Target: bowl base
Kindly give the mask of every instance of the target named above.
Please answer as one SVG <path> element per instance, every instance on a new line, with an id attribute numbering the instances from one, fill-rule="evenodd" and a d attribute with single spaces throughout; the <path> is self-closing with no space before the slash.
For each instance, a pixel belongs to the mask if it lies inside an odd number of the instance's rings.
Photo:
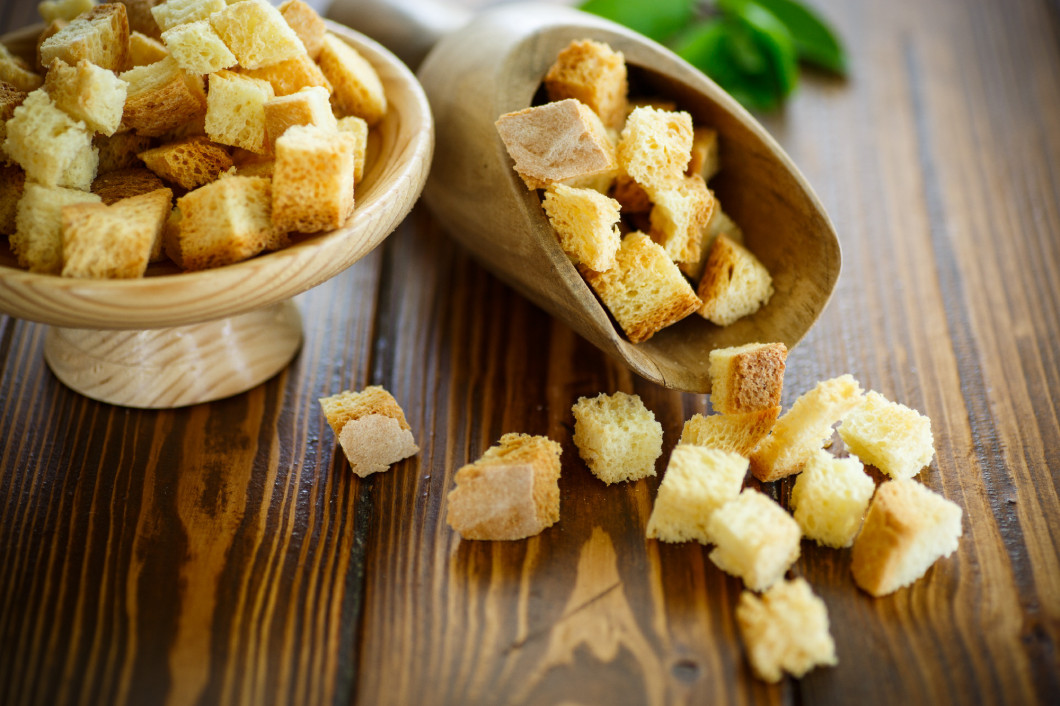
<path id="1" fill-rule="evenodd" d="M 274 376 L 291 361 L 301 345 L 301 317 L 295 304 L 288 300 L 262 309 L 227 318 L 189 325 L 152 330 L 124 331 L 49 327 L 45 336 L 44 356 L 52 371 L 65 385 L 90 398 L 116 405 L 140 408 L 174 408 L 220 399 L 241 393 Z"/>

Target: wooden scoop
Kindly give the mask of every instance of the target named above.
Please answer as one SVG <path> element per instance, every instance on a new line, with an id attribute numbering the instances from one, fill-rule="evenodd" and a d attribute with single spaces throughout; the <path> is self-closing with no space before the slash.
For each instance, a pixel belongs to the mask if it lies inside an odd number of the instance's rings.
<path id="1" fill-rule="evenodd" d="M 357 2 L 355 14 L 346 0 L 338 0 L 332 12 L 413 62 L 436 40 L 417 73 L 430 103 L 436 124 L 436 151 L 423 198 L 443 227 L 493 273 L 597 346 L 647 379 L 666 386 L 696 393 L 710 392 L 708 355 L 712 349 L 754 342 L 784 342 L 790 349 L 802 338 L 823 310 L 838 278 L 841 255 L 836 233 L 819 199 L 787 155 L 754 118 L 716 84 L 667 49 L 616 24 L 562 6 L 531 4 L 505 5 L 483 12 L 466 22 L 460 13 L 416 12 L 421 3 L 399 2 L 383 12 L 371 2 Z M 493 123 L 500 115 L 534 105 L 544 76 L 560 50 L 576 39 L 601 40 L 623 54 L 639 92 L 674 101 L 692 115 L 694 124 L 715 128 L 719 134 L 721 171 L 710 183 L 727 214 L 743 229 L 746 245 L 773 274 L 775 293 L 767 306 L 727 327 L 719 327 L 694 314 L 639 344 L 629 343 L 560 248 L 535 191 L 529 191 L 515 171 Z"/>

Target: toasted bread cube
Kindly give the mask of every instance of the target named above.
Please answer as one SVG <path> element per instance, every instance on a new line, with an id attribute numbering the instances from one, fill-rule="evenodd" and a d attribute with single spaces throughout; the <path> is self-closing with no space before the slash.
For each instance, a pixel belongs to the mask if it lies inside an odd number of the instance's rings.
<path id="1" fill-rule="evenodd" d="M 264 114 L 266 138 L 270 147 L 290 127 L 296 125 L 313 125 L 334 131 L 338 129 L 338 123 L 331 110 L 329 93 L 326 89 L 319 87 L 310 87 L 292 94 L 275 97 L 264 104 Z"/>
<path id="2" fill-rule="evenodd" d="M 64 206 L 72 204 L 97 202 L 101 199 L 96 195 L 85 191 L 54 186 L 48 186 L 27 180 L 24 185 L 23 194 L 17 205 L 16 230 L 10 237 L 11 248 L 20 265 L 35 273 L 50 274 L 59 274 L 62 267 L 61 211 Z"/>
<path id="3" fill-rule="evenodd" d="M 708 531 L 709 520 L 716 510 L 739 495 L 748 466 L 747 458 L 731 452 L 680 443 L 674 448 L 660 486 L 646 530 L 647 537 L 675 543 L 693 541 L 707 544 L 713 541 Z"/>
<path id="4" fill-rule="evenodd" d="M 855 458 L 836 458 L 820 449 L 810 459 L 794 484 L 791 495 L 791 504 L 794 509 L 794 517 L 806 537 L 815 540 L 819 544 L 835 548 L 847 547 L 852 544 L 864 517 L 875 488 L 872 478 L 865 473 L 862 464 Z"/>
<path id="5" fill-rule="evenodd" d="M 46 77 L 45 87 L 56 106 L 76 120 L 83 121 L 90 130 L 109 136 L 115 133 L 120 125 L 129 85 L 112 72 L 84 60 L 79 61 L 76 66 L 71 66 L 57 58 L 52 64 Z"/>
<path id="6" fill-rule="evenodd" d="M 152 143 L 151 138 L 131 131 L 116 132 L 113 136 L 96 135 L 93 139 L 93 145 L 98 149 L 98 164 L 97 175 L 102 175 L 112 171 L 143 166 L 137 154 L 150 147 Z"/>
<path id="7" fill-rule="evenodd" d="M 95 5 L 94 0 L 42 0 L 37 7 L 39 14 L 45 23 L 50 23 L 57 20 L 71 21 L 83 13 L 92 9 Z"/>
<path id="8" fill-rule="evenodd" d="M 617 150 L 618 163 L 626 173 L 644 187 L 654 197 L 656 191 L 672 187 L 683 180 L 691 155 L 693 132 L 691 116 L 686 112 L 674 112 L 659 110 L 649 107 L 640 107 L 631 112 L 622 131 Z"/>
<path id="9" fill-rule="evenodd" d="M 305 47 L 293 29 L 288 25 L 279 11 L 265 0 L 243 0 L 229 5 L 209 17 L 210 23 L 244 68 L 255 69 L 289 59 L 305 53 Z"/>
<path id="10" fill-rule="evenodd" d="M 648 340 L 658 331 L 684 318 L 698 308 L 699 300 L 664 249 L 644 234 L 637 232 L 623 238 L 617 257 L 617 266 L 606 272 L 597 272 L 582 268 L 581 273 L 615 318 L 631 342 L 638 343 Z"/>
<path id="11" fill-rule="evenodd" d="M 495 124 L 508 153 L 514 162 L 514 168 L 530 189 L 545 188 L 550 184 L 614 169 L 616 165 L 614 148 L 598 116 L 585 105 L 572 98 L 502 115 Z"/>
<path id="12" fill-rule="evenodd" d="M 335 35 L 329 33 L 325 36 L 317 62 L 332 87 L 332 102 L 340 116 L 353 115 L 363 118 L 370 127 L 378 123 L 387 112 L 387 101 L 381 81 L 373 66 L 354 48 Z"/>
<path id="13" fill-rule="evenodd" d="M 0 164 L 0 235 L 12 235 L 16 230 L 16 223 L 17 205 L 23 194 L 25 179 L 24 171 L 16 165 L 6 165 Z"/>
<path id="14" fill-rule="evenodd" d="M 146 167 L 160 177 L 185 189 L 191 190 L 216 179 L 234 164 L 226 148 L 211 142 L 207 137 L 197 136 L 159 146 L 145 151 L 139 154 Z"/>
<path id="15" fill-rule="evenodd" d="M 227 6 L 226 0 L 168 0 L 152 7 L 150 11 L 159 29 L 162 33 L 177 26 L 202 20 L 208 20 L 214 13 L 223 11 Z"/>
<path id="16" fill-rule="evenodd" d="M 57 33 L 70 22 L 56 19 L 48 23 L 38 36 L 35 51 L 35 60 L 33 70 L 42 75 L 46 73 L 47 67 L 42 64 L 40 50 L 41 45 L 49 38 Z"/>
<path id="17" fill-rule="evenodd" d="M 620 218 L 620 207 L 618 202 L 594 190 L 572 188 L 559 183 L 549 186 L 542 201 L 542 205 L 557 235 L 561 247 L 574 264 L 581 264 L 595 271 L 607 271 L 616 265 L 616 255 L 621 243 L 618 225 Z"/>
<path id="18" fill-rule="evenodd" d="M 163 32 L 161 38 L 169 53 L 183 70 L 197 74 L 208 74 L 234 66 L 237 62 L 236 58 L 206 20 L 199 20 L 189 23 L 177 25 Z"/>
<path id="19" fill-rule="evenodd" d="M 723 414 L 734 414 L 772 408 L 780 405 L 788 350 L 784 343 L 751 343 L 740 346 L 715 349 L 709 353 L 709 373 L 711 380 L 711 402 L 714 410 Z"/>
<path id="20" fill-rule="evenodd" d="M 138 278 L 144 275 L 155 243 L 159 238 L 171 208 L 172 192 L 165 188 L 121 200 L 109 206 L 99 203 L 67 205 L 62 210 L 63 277 L 100 279 Z"/>
<path id="21" fill-rule="evenodd" d="M 656 475 L 655 464 L 662 452 L 663 430 L 653 413 L 646 408 L 638 395 L 617 392 L 612 395 L 601 394 L 594 398 L 580 397 L 571 409 L 575 420 L 573 440 L 581 457 L 595 476 L 607 484 L 635 480 Z"/>
<path id="22" fill-rule="evenodd" d="M 7 132 L 7 123 L 13 116 L 16 108 L 24 102 L 28 94 L 8 84 L 0 82 L 0 165 L 11 162 L 4 148 Z"/>
<path id="23" fill-rule="evenodd" d="M 127 61 L 129 40 L 129 27 L 125 6 L 117 2 L 99 5 L 79 16 L 41 44 L 40 56 L 43 66 L 50 66 L 53 60 L 60 59 L 72 66 L 84 59 L 102 68 L 114 71 L 124 70 Z"/>
<path id="24" fill-rule="evenodd" d="M 704 181 L 709 181 L 720 169 L 718 138 L 717 132 L 711 128 L 701 127 L 694 127 L 690 159 L 687 169 L 687 174 L 701 176 Z"/>
<path id="25" fill-rule="evenodd" d="M 273 187 L 272 218 L 277 228 L 287 231 L 314 232 L 336 228 L 343 224 L 354 209 L 354 175 L 356 142 L 352 135 L 316 126 L 292 126 L 276 142 Z"/>
<path id="26" fill-rule="evenodd" d="M 210 75 L 205 125 L 206 133 L 213 142 L 239 147 L 259 154 L 267 152 L 264 105 L 274 97 L 273 89 L 268 82 L 248 77 L 227 70 L 223 70 Z"/>
<path id="27" fill-rule="evenodd" d="M 696 414 L 686 421 L 683 428 L 680 443 L 730 451 L 749 458 L 762 439 L 768 435 L 780 413 L 780 405 L 774 407 L 741 414 L 715 414 L 707 416 Z"/>
<path id="28" fill-rule="evenodd" d="M 730 241 L 742 245 L 744 237 L 742 231 L 722 209 L 721 205 L 715 196 L 715 204 L 706 227 L 700 233 L 700 241 L 699 256 L 696 260 L 678 263 L 681 269 L 693 282 L 701 282 L 702 278 L 715 238 L 720 234 L 724 234 Z"/>
<path id="29" fill-rule="evenodd" d="M 276 96 L 283 96 L 293 94 L 307 87 L 323 87 L 330 95 L 332 86 L 320 68 L 308 55 L 303 53 L 292 58 L 253 70 L 249 69 L 239 68 L 237 73 L 267 81 L 271 84 Z"/>
<path id="30" fill-rule="evenodd" d="M 365 477 L 373 473 L 389 470 L 391 465 L 419 452 L 403 410 L 393 396 L 381 386 L 369 386 L 359 392 L 345 391 L 319 400 L 328 423 L 336 435 L 353 472 L 360 477 Z"/>
<path id="31" fill-rule="evenodd" d="M 107 172 L 96 177 L 92 184 L 91 191 L 100 196 L 102 204 L 109 205 L 130 197 L 152 192 L 166 187 L 159 177 L 149 170 L 141 167 L 132 167 Z"/>
<path id="32" fill-rule="evenodd" d="M 130 35 L 128 63 L 130 68 L 148 65 L 160 61 L 170 54 L 162 42 L 138 31 L 133 31 Z"/>
<path id="33" fill-rule="evenodd" d="M 610 196 L 620 203 L 622 214 L 649 214 L 653 205 L 650 197 L 646 190 L 631 177 L 621 172 L 615 179 L 610 190 Z"/>
<path id="34" fill-rule="evenodd" d="M 278 6 L 280 14 L 301 40 L 309 57 L 315 61 L 319 55 L 323 46 L 326 33 L 326 25 L 318 13 L 310 6 L 300 0 L 286 0 Z"/>
<path id="35" fill-rule="evenodd" d="M 748 590 L 741 594 L 736 610 L 736 617 L 742 642 L 755 675 L 762 680 L 773 683 L 780 681 L 784 671 L 799 679 L 816 666 L 833 666 L 838 663 L 825 604 L 813 591 L 803 578 L 779 581 L 759 598 Z"/>
<path id="36" fill-rule="evenodd" d="M 714 239 L 698 289 L 698 295 L 704 302 L 698 313 L 703 317 L 720 326 L 726 326 L 745 316 L 752 314 L 769 302 L 774 291 L 771 277 L 768 271 L 749 250 L 720 234 Z"/>
<path id="37" fill-rule="evenodd" d="M 700 258 L 701 234 L 709 221 L 714 208 L 714 198 L 701 177 L 694 175 L 685 177 L 671 186 L 655 190 L 652 195 L 653 206 L 650 212 L 651 237 L 663 246 L 671 258 L 677 262 L 694 262 Z"/>
<path id="38" fill-rule="evenodd" d="M 269 179 L 258 177 L 225 176 L 190 192 L 176 201 L 181 214 L 178 233 L 167 242 L 167 254 L 185 269 L 196 270 L 226 265 L 244 260 L 266 250 L 282 246 L 286 241 L 286 237 L 273 226 L 271 218 L 272 185 Z"/>
<path id="39" fill-rule="evenodd" d="M 620 129 L 625 121 L 628 91 L 626 66 L 622 53 L 613 51 L 607 44 L 590 40 L 576 40 L 561 51 L 546 75 L 544 82 L 551 102 L 570 98 L 577 99 L 595 112 L 599 116 L 606 127 Z"/>
<path id="40" fill-rule="evenodd" d="M 120 0 L 126 7 L 127 15 L 130 31 L 130 52 L 133 52 L 132 41 L 133 34 L 139 34 L 144 37 L 154 40 L 160 40 L 161 29 L 152 13 L 152 9 L 159 4 L 162 0 Z M 130 66 L 140 65 L 131 63 Z"/>
<path id="41" fill-rule="evenodd" d="M 801 532 L 797 523 L 784 509 L 769 497 L 752 489 L 744 489 L 738 497 L 727 502 L 714 512 L 707 524 L 707 535 L 717 544 L 709 557 L 714 564 L 727 573 L 741 578 L 747 587 L 756 591 L 765 590 L 781 579 L 786 571 L 799 558 L 800 550 Z"/>
<path id="42" fill-rule="evenodd" d="M 44 78 L 36 73 L 23 61 L 8 50 L 4 45 L 0 42 L 0 81 L 20 91 L 28 93 L 40 87 L 44 83 Z"/>
<path id="43" fill-rule="evenodd" d="M 235 165 L 235 174 L 242 176 L 256 176 L 268 178 L 271 181 L 275 171 L 275 160 L 270 157 L 263 157 L 259 160 L 254 160 L 244 161 Z"/>
<path id="44" fill-rule="evenodd" d="M 184 125 L 200 120 L 206 111 L 207 101 L 201 77 L 182 70 L 170 55 L 160 61 L 144 66 L 135 67 L 119 75 L 129 84 L 123 116 L 123 124 L 144 136 L 159 136 Z"/>
<path id="45" fill-rule="evenodd" d="M 14 117 L 7 122 L 7 134 L 4 146 L 7 155 L 25 170 L 27 179 L 49 186 L 59 186 L 87 190 L 95 176 L 99 155 L 92 143 L 92 136 L 82 121 L 76 121 L 59 109 L 43 89 L 38 89 L 28 95 L 24 102 L 14 110 Z"/>
<path id="46" fill-rule="evenodd" d="M 853 545 L 851 569 L 856 583 L 865 591 L 877 597 L 891 593 L 916 581 L 939 559 L 950 555 L 956 550 L 961 532 L 962 508 L 958 505 L 910 478 L 885 482 L 880 485 L 870 505 L 864 524 Z"/>
<path id="47" fill-rule="evenodd" d="M 369 129 L 366 120 L 353 116 L 346 116 L 338 120 L 337 129 L 353 136 L 356 144 L 355 159 L 355 183 L 360 183 L 364 174 Z"/>
<path id="48" fill-rule="evenodd" d="M 872 465 L 893 478 L 899 479 L 915 477 L 924 467 L 929 465 L 934 455 L 933 438 L 930 418 L 904 405 L 889 401 L 877 392 L 869 390 L 860 406 L 848 415 L 837 430 L 849 451 L 857 456 L 864 463 Z"/>
<path id="49" fill-rule="evenodd" d="M 858 382 L 849 374 L 819 382 L 812 390 L 801 395 L 789 410 L 778 419 L 771 433 L 759 446 L 751 457 L 751 469 L 757 480 L 769 482 L 800 472 L 803 466 L 832 434 L 832 426 L 861 403 L 863 392 Z"/>
<path id="50" fill-rule="evenodd" d="M 448 494 L 447 524 L 466 540 L 518 540 L 538 534 L 559 520 L 560 499 L 558 484 L 561 468 L 560 462 L 561 446 L 547 437 L 510 433 L 505 435 L 478 460 L 459 469 L 454 477 L 455 487 Z"/>

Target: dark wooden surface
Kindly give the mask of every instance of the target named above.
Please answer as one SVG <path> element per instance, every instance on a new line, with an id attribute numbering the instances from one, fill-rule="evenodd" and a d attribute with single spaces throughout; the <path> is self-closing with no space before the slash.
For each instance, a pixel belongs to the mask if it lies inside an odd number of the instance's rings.
<path id="1" fill-rule="evenodd" d="M 707 397 L 675 393 L 634 378 L 487 274 L 417 209 L 383 246 L 340 276 L 300 297 L 306 342 L 295 362 L 274 380 L 235 398 L 176 411 L 137 411 L 101 405 L 68 391 L 51 375 L 42 358 L 43 326 L 0 316 L 0 704 L 361 703 L 365 704 L 918 703 L 1057 703 L 1060 699 L 1060 172 L 1060 27 L 1056 5 L 1040 0 L 901 0 L 891 3 L 820 1 L 852 49 L 852 80 L 843 83 L 809 75 L 786 111 L 765 121 L 817 189 L 841 235 L 845 263 L 837 291 L 819 323 L 789 357 L 784 405 L 821 379 L 843 373 L 932 417 L 938 455 L 919 479 L 963 506 L 961 547 L 912 587 L 876 600 L 857 590 L 849 576 L 849 553 L 805 544 L 793 572 L 807 578 L 829 606 L 840 665 L 770 687 L 752 679 L 735 635 L 733 611 L 740 584 L 714 568 L 700 545 L 661 545 L 642 537 L 658 479 L 606 488 L 588 474 L 571 442 L 570 404 L 579 396 L 620 389 L 639 393 L 665 427 L 664 453 L 677 441 L 683 419 L 709 408 Z M 461 543 L 443 522 L 452 473 L 507 431 L 547 434 L 563 445 L 562 521 L 535 539 L 511 543 Z M 402 402 L 423 451 L 388 474 L 353 478 L 315 401 L 320 395 L 373 383 L 384 384 Z M 14 0 L 0 6 L 0 31 L 34 21 L 32 3 Z M 785 501 L 789 482 L 764 488 Z"/>

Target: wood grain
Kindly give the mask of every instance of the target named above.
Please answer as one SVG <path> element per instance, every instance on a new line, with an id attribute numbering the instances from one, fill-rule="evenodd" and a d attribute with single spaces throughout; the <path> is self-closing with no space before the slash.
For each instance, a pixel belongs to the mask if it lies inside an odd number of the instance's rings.
<path id="1" fill-rule="evenodd" d="M 659 478 L 606 488 L 588 473 L 571 442 L 570 406 L 578 396 L 619 389 L 639 393 L 665 428 L 664 459 L 691 414 L 710 410 L 707 396 L 681 394 L 639 379 L 477 266 L 419 206 L 386 242 L 340 275 L 298 297 L 306 338 L 293 363 L 277 377 L 240 396 L 179 410 L 128 410 L 87 400 L 59 384 L 43 362 L 44 326 L 0 316 L 0 704 L 277 703 L 312 704 L 726 704 L 1051 704 L 1060 701 L 1060 303 L 1060 83 L 1060 30 L 1055 5 L 1037 0 L 1002 5 L 990 0 L 875 3 L 820 0 L 851 49 L 852 77 L 843 83 L 809 73 L 787 109 L 764 122 L 814 186 L 841 236 L 845 265 L 830 305 L 788 360 L 784 406 L 822 379 L 849 371 L 867 386 L 931 416 L 937 457 L 918 479 L 963 506 L 961 547 L 913 586 L 877 600 L 857 590 L 849 575 L 849 553 L 804 544 L 793 574 L 806 577 L 828 606 L 840 664 L 772 687 L 752 679 L 734 630 L 733 611 L 741 585 L 713 567 L 703 546 L 659 544 L 642 536 Z M 562 444 L 561 521 L 537 537 L 514 543 L 462 542 L 445 526 L 445 499 L 454 473 L 508 430 L 547 434 Z M 318 396 L 369 384 L 384 384 L 404 406 L 422 452 L 385 474 L 353 478 L 316 403 Z M 34 19 L 24 3 L 0 6 L 0 23 Z M 760 487 L 786 503 L 791 481 Z"/>

